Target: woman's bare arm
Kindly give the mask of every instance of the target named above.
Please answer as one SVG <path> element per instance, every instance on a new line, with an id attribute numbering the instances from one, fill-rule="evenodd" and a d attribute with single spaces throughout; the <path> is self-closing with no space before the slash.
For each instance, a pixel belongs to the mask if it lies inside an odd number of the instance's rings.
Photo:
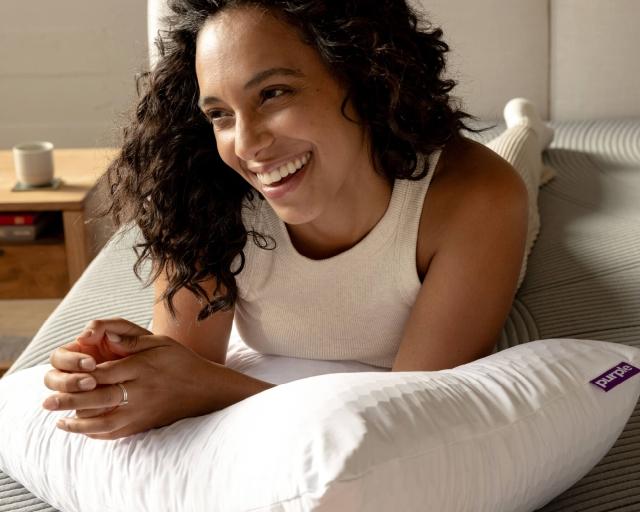
<path id="1" fill-rule="evenodd" d="M 437 239 L 436 248 L 429 262 L 422 286 L 405 327 L 400 347 L 393 366 L 393 371 L 433 371 L 457 366 L 490 354 L 499 337 L 501 329 L 511 307 L 524 254 L 527 225 L 528 197 L 524 183 L 510 164 L 489 150 L 476 144 L 459 147 L 462 158 L 457 158 L 446 179 L 451 183 L 440 197 L 430 197 L 445 206 L 431 211 L 434 219 L 420 229 L 425 229 L 424 236 Z"/>
<path id="2" fill-rule="evenodd" d="M 234 314 L 234 309 L 227 311 L 219 311 L 202 321 L 197 321 L 197 315 L 203 306 L 192 292 L 184 288 L 179 290 L 174 297 L 173 303 L 176 311 L 176 319 L 172 317 L 164 301 L 158 303 L 158 299 L 167 287 L 167 279 L 164 271 L 154 283 L 155 304 L 153 311 L 153 326 L 152 330 L 154 334 L 168 336 L 197 353 L 208 360 L 224 365 L 226 360 L 226 355 Z M 216 285 L 213 279 L 200 285 L 210 294 L 211 294 Z"/>

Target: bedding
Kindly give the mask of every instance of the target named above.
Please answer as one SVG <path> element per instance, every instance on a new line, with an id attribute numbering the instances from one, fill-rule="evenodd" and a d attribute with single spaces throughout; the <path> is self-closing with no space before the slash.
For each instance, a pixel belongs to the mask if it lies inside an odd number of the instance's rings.
<path id="1" fill-rule="evenodd" d="M 517 295 L 496 349 L 500 351 L 536 339 L 565 337 L 603 340 L 640 348 L 640 193 L 640 119 L 551 123 L 556 130 L 555 139 L 545 157 L 545 163 L 556 170 L 557 176 L 540 190 L 541 231 L 530 257 L 527 275 Z M 46 362 L 51 349 L 71 340 L 91 318 L 121 316 L 146 326 L 151 318 L 152 291 L 141 287 L 131 273 L 133 259 L 131 234 L 107 247 L 92 263 L 88 270 L 45 324 L 10 372 Z M 541 512 L 597 512 L 608 510 L 636 512 L 640 504 L 640 407 L 636 406 L 625 428 L 607 455 L 583 478 L 542 508 Z M 0 512 L 52 511 L 56 510 L 34 496 L 8 476 L 0 473 Z M 486 142 L 502 130 L 500 126 L 474 137 Z"/>
<path id="2" fill-rule="evenodd" d="M 256 355 L 244 371 L 259 378 L 275 374 L 295 378 L 219 411 L 115 441 L 94 440 L 55 429 L 55 422 L 73 411 L 50 412 L 38 407 L 49 393 L 42 380 L 51 365 L 40 365 L 14 373 L 0 384 L 0 467 L 52 505 L 69 512 L 214 510 L 219 511 L 334 511 L 443 510 L 455 512 L 527 511 L 542 506 L 587 473 L 609 450 L 624 427 L 640 395 L 640 349 L 619 344 L 586 340 L 552 339 L 523 344 L 455 368 L 434 372 L 384 372 L 325 361 L 309 364 L 310 373 L 342 371 L 345 366 L 353 373 L 330 373 L 302 378 L 295 358 Z M 249 352 L 239 349 L 228 363 L 232 366 Z M 20 400 L 15 400 L 15 390 L 20 389 Z"/>

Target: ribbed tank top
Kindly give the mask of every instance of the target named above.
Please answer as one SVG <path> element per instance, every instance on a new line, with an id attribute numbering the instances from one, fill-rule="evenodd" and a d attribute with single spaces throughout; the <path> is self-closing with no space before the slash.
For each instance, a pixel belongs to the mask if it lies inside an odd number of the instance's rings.
<path id="1" fill-rule="evenodd" d="M 247 229 L 272 237 L 277 244 L 274 250 L 259 249 L 250 235 L 245 248 L 245 267 L 236 277 L 239 295 L 236 305 L 235 323 L 239 334 L 248 346 L 261 353 L 303 358 L 329 360 L 353 360 L 391 369 L 398 349 L 405 325 L 421 285 L 416 266 L 416 251 L 419 223 L 425 197 L 441 152 L 431 153 L 428 173 L 420 180 L 395 179 L 390 201 L 384 216 L 360 242 L 348 250 L 329 258 L 314 260 L 301 255 L 292 244 L 286 226 L 266 201 L 256 198 L 243 209 L 243 220 Z"/>

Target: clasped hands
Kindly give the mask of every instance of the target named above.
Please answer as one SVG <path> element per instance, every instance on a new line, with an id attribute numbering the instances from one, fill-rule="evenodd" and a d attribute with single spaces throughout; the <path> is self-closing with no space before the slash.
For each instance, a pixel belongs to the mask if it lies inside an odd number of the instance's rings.
<path id="1" fill-rule="evenodd" d="M 58 393 L 48 397 L 43 403 L 44 408 L 50 410 L 76 410 L 76 416 L 62 419 L 58 423 L 58 427 L 68 432 L 84 434 L 93 439 L 112 440 L 170 424 L 182 418 L 206 414 L 216 410 L 211 393 L 224 385 L 216 386 L 216 380 L 222 381 L 224 367 L 208 360 L 169 337 L 156 335 L 132 322 L 119 318 L 91 321 L 75 341 L 55 349 L 50 356 L 50 363 L 54 368 L 45 374 L 45 385 Z M 128 393 L 128 405 L 119 406 L 124 395 L 117 383 L 124 384 Z"/>

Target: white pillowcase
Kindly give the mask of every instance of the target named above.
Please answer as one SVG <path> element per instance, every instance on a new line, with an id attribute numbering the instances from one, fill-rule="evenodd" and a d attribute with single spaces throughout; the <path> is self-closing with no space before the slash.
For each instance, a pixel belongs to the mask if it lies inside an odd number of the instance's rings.
<path id="1" fill-rule="evenodd" d="M 0 468 L 45 501 L 64 511 L 100 512 L 111 511 L 319 511 L 529 511 L 537 509 L 580 479 L 606 454 L 620 434 L 640 396 L 640 377 L 630 368 L 640 366 L 640 350 L 625 345 L 594 341 L 555 339 L 526 343 L 456 368 L 435 372 L 368 372 L 319 375 L 282 384 L 220 411 L 115 441 L 99 441 L 55 429 L 56 420 L 73 412 L 47 412 L 40 405 L 49 392 L 42 383 L 49 364 L 20 371 L 0 380 Z M 246 363 L 246 370 L 254 375 L 289 370 L 301 361 L 264 355 Z M 598 376 L 608 392 L 590 382 Z M 335 367 L 345 371 L 350 363 L 341 363 Z"/>

